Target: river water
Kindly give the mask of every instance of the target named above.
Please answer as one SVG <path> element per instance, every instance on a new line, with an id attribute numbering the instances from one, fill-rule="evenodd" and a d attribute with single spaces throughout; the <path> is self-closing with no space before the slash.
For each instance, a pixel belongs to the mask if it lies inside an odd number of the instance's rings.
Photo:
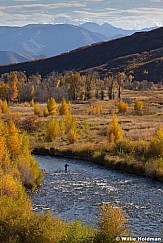
<path id="1" fill-rule="evenodd" d="M 110 203 L 116 206 L 121 206 L 126 213 L 132 231 L 136 236 L 159 237 L 163 232 L 163 184 L 150 179 L 121 172 L 108 169 L 108 168 L 85 161 L 66 159 L 47 156 L 35 156 L 41 167 L 41 168 L 47 172 L 44 179 L 43 184 L 32 196 L 33 206 L 34 211 L 39 212 L 44 212 L 50 209 L 55 215 L 59 215 L 63 219 L 71 220 L 81 219 L 85 224 L 96 225 L 99 206 L 102 203 Z M 66 163 L 69 165 L 67 174 L 63 169 Z"/>

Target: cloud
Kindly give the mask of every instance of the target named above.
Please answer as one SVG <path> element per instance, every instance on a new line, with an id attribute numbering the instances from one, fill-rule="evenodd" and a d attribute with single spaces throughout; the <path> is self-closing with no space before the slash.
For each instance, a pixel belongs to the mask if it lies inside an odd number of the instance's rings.
<path id="1" fill-rule="evenodd" d="M 48 23 L 73 23 L 77 24 L 83 22 L 90 21 L 100 23 L 108 22 L 116 26 L 126 28 L 142 28 L 156 25 L 163 26 L 163 0 L 97 0 L 92 1 L 92 0 L 41 0 L 0 0 L 0 25 L 23 25 L 31 23 L 39 23 L 42 21 Z"/>

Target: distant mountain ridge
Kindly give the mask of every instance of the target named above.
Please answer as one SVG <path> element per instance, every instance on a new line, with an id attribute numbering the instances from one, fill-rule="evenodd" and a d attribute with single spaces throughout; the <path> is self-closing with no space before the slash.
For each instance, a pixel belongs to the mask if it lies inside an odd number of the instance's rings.
<path id="1" fill-rule="evenodd" d="M 80 25 L 80 26 L 89 30 L 89 31 L 96 32 L 100 33 L 107 37 L 109 40 L 130 35 L 136 32 L 149 31 L 158 27 L 153 27 L 137 30 L 128 30 L 116 27 L 108 23 L 105 23 L 101 25 L 91 22 L 87 22 L 85 23 Z"/>
<path id="2" fill-rule="evenodd" d="M 0 65 L 4 65 L 9 63 L 13 64 L 11 63 L 17 63 L 24 62 L 28 61 L 32 59 L 32 57 L 16 52 L 12 51 L 0 51 Z"/>
<path id="3" fill-rule="evenodd" d="M 45 76 L 53 71 L 60 72 L 71 70 L 82 71 L 80 72 L 91 71 L 99 71 L 100 75 L 105 75 L 109 73 L 116 73 L 119 71 L 124 71 L 128 73 L 132 72 L 136 80 L 140 81 L 144 79 L 147 79 L 154 82 L 158 82 L 163 79 L 163 27 L 148 32 L 144 32 L 136 33 L 130 36 L 125 37 L 101 43 L 94 44 L 90 46 L 82 47 L 67 53 L 52 57 L 29 62 L 12 65 L 4 66 L 0 66 L 0 74 L 5 72 L 16 71 L 25 71 L 29 75 L 39 73 L 43 76 Z M 144 70 L 148 71 L 146 77 L 144 77 Z"/>
<path id="4" fill-rule="evenodd" d="M 8 27 L 2 26 L 0 28 L 0 46 L 1 50 L 4 50 L 18 52 L 31 56 L 36 56 L 41 55 L 48 56 L 52 56 L 66 52 L 82 46 L 89 45 L 93 43 L 100 42 L 106 40 L 106 37 L 99 33 L 94 33 L 88 30 L 81 27 L 76 26 L 67 24 L 59 24 L 55 25 L 47 24 L 31 24 L 26 26 L 20 27 L 12 27 L 6 26 Z"/>

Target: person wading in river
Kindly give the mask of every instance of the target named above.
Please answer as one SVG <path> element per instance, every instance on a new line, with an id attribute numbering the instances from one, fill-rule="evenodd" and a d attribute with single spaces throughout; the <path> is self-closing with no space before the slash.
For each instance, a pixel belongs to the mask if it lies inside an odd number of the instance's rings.
<path id="1" fill-rule="evenodd" d="M 66 162 L 65 167 L 65 171 L 67 174 L 68 169 L 68 165 L 69 166 Z"/>

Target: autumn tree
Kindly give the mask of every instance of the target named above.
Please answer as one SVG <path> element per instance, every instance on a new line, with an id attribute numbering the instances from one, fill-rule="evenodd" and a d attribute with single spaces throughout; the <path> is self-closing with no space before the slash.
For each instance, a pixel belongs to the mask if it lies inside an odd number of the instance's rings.
<path id="1" fill-rule="evenodd" d="M 50 98 L 49 100 L 48 98 L 47 107 L 48 111 L 50 115 L 52 115 L 56 113 L 57 109 L 57 104 L 54 98 Z"/>
<path id="2" fill-rule="evenodd" d="M 7 99 L 8 99 L 9 85 L 6 83 L 2 81 L 0 81 L 0 99 L 4 100 Z"/>
<path id="3" fill-rule="evenodd" d="M 70 100 L 77 100 L 79 94 L 81 89 L 82 83 L 83 83 L 82 79 L 80 75 L 80 73 L 76 72 L 74 72 L 70 71 L 69 73 L 65 75 L 64 80 L 65 78 L 65 84 L 67 88 L 68 96 Z"/>
<path id="4" fill-rule="evenodd" d="M 117 75 L 118 90 L 118 99 L 120 100 L 121 99 L 121 95 L 122 89 L 126 76 L 124 72 L 119 72 Z"/>
<path id="5" fill-rule="evenodd" d="M 66 99 L 63 98 L 61 103 L 59 107 L 59 114 L 62 115 L 68 115 L 70 112 L 70 105 L 71 104 L 67 103 Z"/>
<path id="6" fill-rule="evenodd" d="M 108 130 L 108 136 L 109 142 L 114 142 L 120 140 L 124 139 L 123 138 L 123 135 L 121 127 L 119 123 L 118 122 L 117 116 L 114 113 L 112 116 L 112 123 L 109 125 Z"/>
<path id="7" fill-rule="evenodd" d="M 110 75 L 110 76 L 104 79 L 104 83 L 105 87 L 108 91 L 108 96 L 110 100 L 113 100 L 115 97 L 115 87 L 116 87 L 115 83 L 115 79 L 113 75 Z"/>
<path id="8" fill-rule="evenodd" d="M 21 142 L 20 135 L 19 137 L 19 132 L 17 128 L 13 122 L 10 122 L 7 127 L 7 146 L 8 150 L 10 153 L 12 159 L 15 159 L 20 152 Z"/>
<path id="9" fill-rule="evenodd" d="M 3 100 L 1 103 L 1 107 L 2 113 L 6 113 L 8 110 L 9 109 L 8 104 L 6 100 Z"/>
<path id="10" fill-rule="evenodd" d="M 114 207 L 110 204 L 102 204 L 100 208 L 100 212 L 98 222 L 99 236 L 98 234 L 99 238 L 103 236 L 103 239 L 105 239 L 105 241 L 98 241 L 101 242 L 115 242 L 116 237 L 118 236 L 122 236 L 128 233 L 127 221 L 126 216 L 121 208 Z"/>
<path id="11" fill-rule="evenodd" d="M 9 95 L 10 101 L 15 102 L 13 101 L 17 101 L 19 92 L 18 89 L 18 80 L 16 72 L 10 72 L 9 77 Z"/>
<path id="12" fill-rule="evenodd" d="M 88 75 L 86 76 L 85 85 L 85 96 L 86 100 L 93 98 L 93 91 L 95 88 L 95 81 L 93 76 L 92 75 Z"/>

